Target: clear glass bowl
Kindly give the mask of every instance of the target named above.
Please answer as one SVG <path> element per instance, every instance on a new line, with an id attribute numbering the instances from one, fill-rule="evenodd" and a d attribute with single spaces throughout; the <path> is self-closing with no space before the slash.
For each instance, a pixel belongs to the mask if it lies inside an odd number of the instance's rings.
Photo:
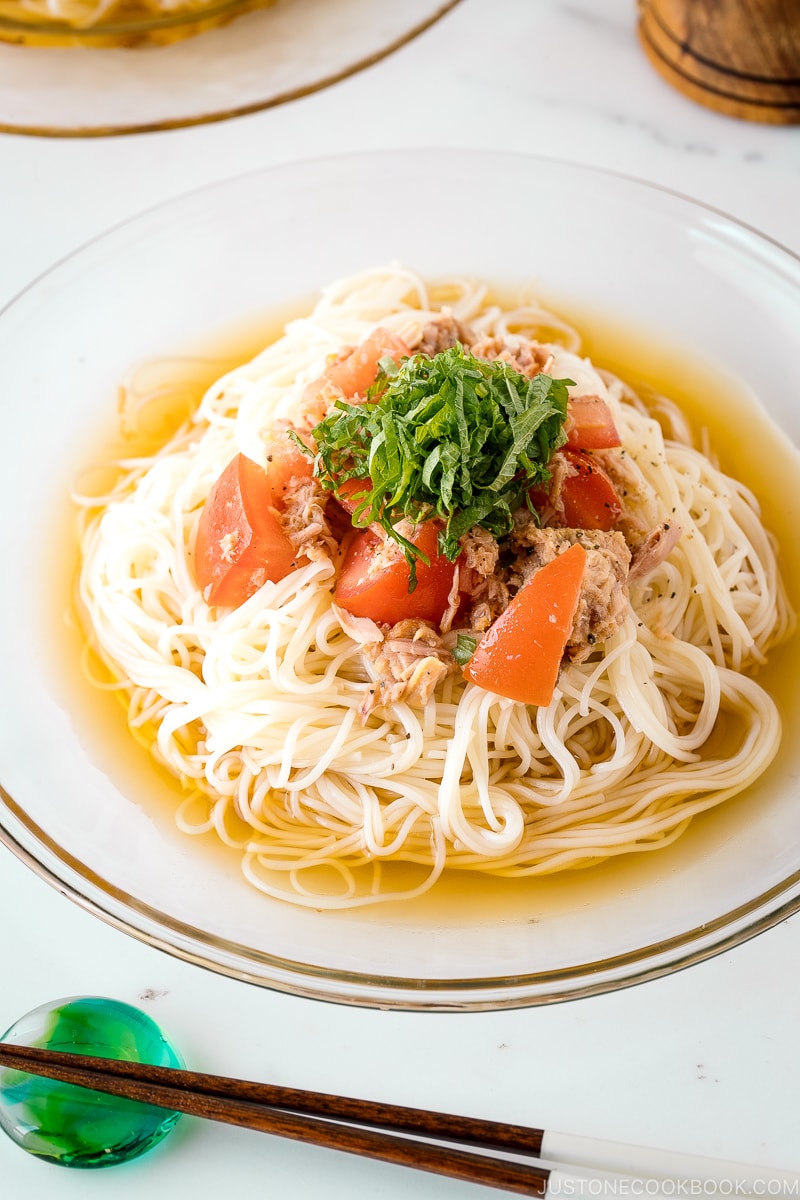
<path id="1" fill-rule="evenodd" d="M 218 344 L 220 331 L 248 328 L 341 275 L 395 258 L 427 275 L 473 274 L 503 286 L 529 282 L 541 298 L 591 332 L 612 322 L 633 345 L 651 344 L 662 357 L 685 353 L 763 405 L 763 455 L 783 471 L 797 470 L 796 336 L 800 323 L 800 262 L 792 253 L 728 217 L 667 191 L 592 169 L 523 156 L 429 150 L 370 154 L 300 163 L 233 179 L 157 208 L 95 240 L 34 283 L 0 317 L 0 354 L 9 413 L 0 473 L 2 511 L 26 515 L 6 525 L 0 611 L 4 680 L 0 726 L 0 838 L 48 882 L 114 926 L 182 958 L 253 983 L 345 1003 L 429 1010 L 529 1005 L 606 991 L 682 968 L 750 937 L 800 908 L 800 823 L 797 819 L 800 699 L 792 686 L 779 693 L 786 733 L 783 752 L 757 788 L 697 820 L 672 848 L 594 869 L 524 884 L 485 884 L 478 878 L 429 900 L 345 914 L 302 910 L 255 893 L 240 878 L 238 860 L 174 831 L 167 790 L 136 745 L 113 735 L 119 715 L 111 698 L 82 696 L 70 630 L 58 622 L 67 597 L 53 583 L 69 512 L 67 489 L 114 423 L 116 388 L 131 365 Z M 788 543 L 798 510 L 797 490 L 766 516 Z M 781 671 L 799 666 L 797 639 L 781 652 Z M 731 440 L 748 463 L 748 430 Z M 799 595 L 797 562 L 787 561 L 790 588 Z"/>

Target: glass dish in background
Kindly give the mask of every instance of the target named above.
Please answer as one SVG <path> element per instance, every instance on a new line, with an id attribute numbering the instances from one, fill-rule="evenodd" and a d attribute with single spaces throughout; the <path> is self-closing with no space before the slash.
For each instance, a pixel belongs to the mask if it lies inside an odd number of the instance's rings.
<path id="1" fill-rule="evenodd" d="M 507 154 L 427 150 L 366 154 L 294 164 L 233 179 L 163 205 L 99 238 L 33 284 L 0 316 L 0 350 L 9 415 L 0 453 L 0 506 L 26 519 L 7 522 L 0 592 L 0 655 L 4 663 L 0 721 L 0 840 L 53 886 L 116 927 L 170 953 L 245 981 L 336 1002 L 426 1010 L 492 1008 L 536 1004 L 602 992 L 663 975 L 729 948 L 800 909 L 800 824 L 797 820 L 800 710 L 798 638 L 779 650 L 784 749 L 757 787 L 697 819 L 673 846 L 571 874 L 488 885 L 476 876 L 419 901 L 338 913 L 301 909 L 254 892 L 241 877 L 238 857 L 173 828 L 174 797 L 131 737 L 117 733 L 122 714 L 112 696 L 82 694 L 75 639 L 61 619 L 69 587 L 56 588 L 59 538 L 70 522 L 68 488 L 114 426 L 118 385 L 136 364 L 188 354 L 211 356 L 224 333 L 274 329 L 274 316 L 345 274 L 396 259 L 428 276 L 471 274 L 503 288 L 523 286 L 584 330 L 595 358 L 610 350 L 656 374 L 683 360 L 695 392 L 714 391 L 718 429 L 728 428 L 729 470 L 797 478 L 800 411 L 796 403 L 796 332 L 800 324 L 800 263 L 795 255 L 729 217 L 665 190 L 581 166 Z M 797 492 L 792 483 L 764 515 L 786 546 L 788 586 L 798 603 Z M 756 441 L 737 425 L 737 397 L 762 408 L 765 435 Z"/>
<path id="2" fill-rule="evenodd" d="M 397 50 L 455 7 L 460 0 L 403 0 L 402 5 L 363 0 L 202 0 L 194 13 L 178 10 L 122 26 L 121 17 L 131 3 L 154 3 L 160 0 L 120 0 L 120 7 L 108 11 L 108 23 L 78 30 L 61 26 L 29 28 L 24 38 L 10 15 L 23 9 L 21 0 L 0 0 L 0 132 L 59 137 L 99 136 L 179 127 L 230 118 L 270 107 L 312 93 L 349 76 Z M 54 4 L 76 6 L 84 0 L 53 0 Z M 193 0 L 166 0 L 187 6 Z"/>

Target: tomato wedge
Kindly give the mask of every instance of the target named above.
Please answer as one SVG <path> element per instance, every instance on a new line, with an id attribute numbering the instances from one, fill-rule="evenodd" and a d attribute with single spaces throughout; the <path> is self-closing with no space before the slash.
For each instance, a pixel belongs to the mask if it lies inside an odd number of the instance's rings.
<path id="1" fill-rule="evenodd" d="M 580 596 L 586 561 L 586 550 L 576 543 L 535 573 L 481 638 L 472 657 L 462 671 L 466 679 L 489 691 L 523 703 L 546 707 L 552 699 L 565 647 L 570 635 Z"/>
<path id="2" fill-rule="evenodd" d="M 355 533 L 348 548 L 334 594 L 335 602 L 353 615 L 367 617 L 379 623 L 394 624 L 405 618 L 414 618 L 438 623 L 446 610 L 454 577 L 455 565 L 437 551 L 437 522 L 428 521 L 416 527 L 409 539 L 429 559 L 429 566 L 419 560 L 416 566 L 417 584 L 413 592 L 409 592 L 410 569 L 401 549 L 395 542 L 381 539 L 369 530 L 360 530 Z"/>
<path id="3" fill-rule="evenodd" d="M 280 511 L 284 509 L 287 497 L 291 495 L 298 481 L 311 478 L 313 474 L 313 457 L 305 454 L 287 434 L 281 435 L 276 434 L 268 442 L 266 448 L 266 474 L 271 496 L 270 503 Z"/>
<path id="4" fill-rule="evenodd" d="M 366 479 L 350 479 L 338 485 L 336 493 L 331 495 L 326 510 L 327 519 L 335 538 L 341 543 L 353 529 L 352 516 L 365 497 L 364 493 L 372 490 L 371 480 L 368 476 Z M 370 526 L 379 537 L 383 536 L 379 525 Z"/>
<path id="5" fill-rule="evenodd" d="M 294 548 L 283 530 L 276 509 L 274 489 L 283 487 L 282 482 L 274 485 L 266 471 L 246 456 L 237 453 L 216 481 L 206 501 L 200 517 L 195 548 L 195 574 L 203 596 L 208 604 L 237 607 L 267 581 L 278 582 L 299 566 Z"/>
<path id="6" fill-rule="evenodd" d="M 322 378 L 338 387 L 346 398 L 352 398 L 358 395 L 363 396 L 376 379 L 381 359 L 387 356 L 399 365 L 402 359 L 411 353 L 404 341 L 383 327 L 377 327 L 363 342 L 344 357 L 332 363 L 326 370 Z"/>
<path id="7" fill-rule="evenodd" d="M 372 492 L 372 480 L 367 477 L 362 479 L 352 478 L 337 485 L 335 496 L 336 500 L 351 517 L 366 497 L 365 493 Z"/>
<path id="8" fill-rule="evenodd" d="M 563 452 L 577 473 L 564 479 L 562 486 L 561 497 L 563 502 L 565 523 L 567 528 L 594 529 L 608 531 L 613 527 L 622 510 L 620 499 L 614 486 L 608 476 L 587 453 L 567 449 Z"/>
<path id="9" fill-rule="evenodd" d="M 570 398 L 565 429 L 567 433 L 567 446 L 577 450 L 595 450 L 619 447 L 622 443 L 614 422 L 609 406 L 601 397 L 593 395 Z"/>

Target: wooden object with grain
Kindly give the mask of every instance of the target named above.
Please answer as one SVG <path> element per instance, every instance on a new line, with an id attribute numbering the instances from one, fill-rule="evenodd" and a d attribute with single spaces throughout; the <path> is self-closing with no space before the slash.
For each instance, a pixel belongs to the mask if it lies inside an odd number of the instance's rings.
<path id="1" fill-rule="evenodd" d="M 800 124 L 800 0 L 639 0 L 639 37 L 649 59 L 662 76 L 686 96 L 716 111 L 748 120 L 777 124 Z"/>

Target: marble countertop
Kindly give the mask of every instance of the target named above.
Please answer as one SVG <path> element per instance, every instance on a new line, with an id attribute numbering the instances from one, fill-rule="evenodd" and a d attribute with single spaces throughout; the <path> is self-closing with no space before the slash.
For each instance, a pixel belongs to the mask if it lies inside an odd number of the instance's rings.
<path id="1" fill-rule="evenodd" d="M 800 974 L 800 918 L 794 917 L 736 949 L 669 977 L 605 996 L 513 1012 L 437 1015 L 359 1010 L 278 994 L 203 971 L 128 938 L 66 900 L 5 851 L 0 854 L 0 1027 L 48 999 L 79 994 L 110 995 L 145 1008 L 169 1030 L 196 1068 L 248 1076 L 254 1063 L 272 1081 L 521 1121 L 561 1130 L 800 1171 L 800 1030 L 794 986 Z M 86 140 L 0 136 L 0 306 L 54 262 L 101 231 L 156 203 L 225 176 L 311 156 L 380 147 L 448 146 L 509 149 L 594 164 L 661 184 L 720 208 L 800 253 L 800 130 L 742 123 L 696 106 L 669 88 L 653 71 L 637 44 L 635 0 L 463 0 L 438 23 L 382 61 L 321 92 L 247 117 L 175 131 Z M 0 1138 L 2 1195 L 53 1200 L 99 1196 L 164 1198 L 191 1193 L 198 1200 L 221 1194 L 401 1199 L 448 1200 L 482 1194 L 472 1187 L 237 1130 L 185 1120 L 164 1147 L 126 1167 L 97 1172 L 60 1171 L 35 1161 Z"/>

